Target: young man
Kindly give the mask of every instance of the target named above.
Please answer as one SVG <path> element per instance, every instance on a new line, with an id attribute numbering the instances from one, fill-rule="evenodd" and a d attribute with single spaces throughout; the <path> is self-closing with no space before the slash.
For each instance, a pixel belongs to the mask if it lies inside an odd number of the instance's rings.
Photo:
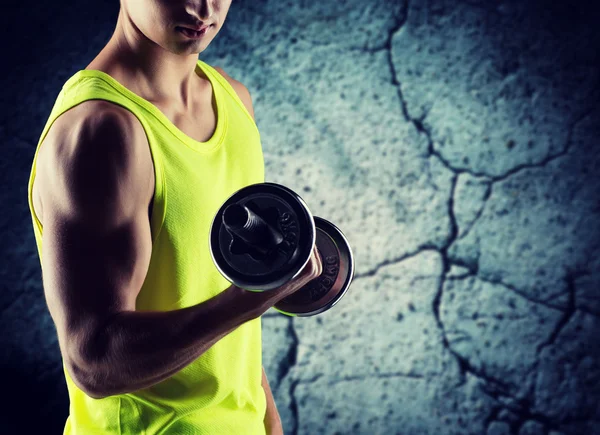
<path id="1" fill-rule="evenodd" d="M 123 0 L 113 37 L 87 67 L 74 74 L 61 89 L 35 151 L 28 189 L 28 197 L 48 307 L 57 331 L 70 400 L 70 412 L 64 434 L 251 434 L 282 433 L 281 424 L 261 363 L 261 315 L 273 305 L 319 275 L 323 266 L 316 250 L 297 278 L 277 290 L 260 293 L 244 291 L 225 280 L 213 263 L 209 250 L 209 229 L 217 209 L 238 189 L 264 180 L 264 165 L 259 133 L 255 123 L 250 94 L 242 84 L 197 58 L 223 26 L 232 0 Z"/>

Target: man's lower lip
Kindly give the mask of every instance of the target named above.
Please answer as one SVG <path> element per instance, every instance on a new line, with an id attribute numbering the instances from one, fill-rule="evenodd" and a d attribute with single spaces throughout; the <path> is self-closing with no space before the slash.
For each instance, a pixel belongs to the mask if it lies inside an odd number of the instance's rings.
<path id="1" fill-rule="evenodd" d="M 207 31 L 210 26 L 206 28 L 199 32 L 194 31 L 194 30 L 182 27 L 177 27 L 177 30 L 185 36 L 189 38 L 200 38 L 204 35 L 205 35 Z"/>

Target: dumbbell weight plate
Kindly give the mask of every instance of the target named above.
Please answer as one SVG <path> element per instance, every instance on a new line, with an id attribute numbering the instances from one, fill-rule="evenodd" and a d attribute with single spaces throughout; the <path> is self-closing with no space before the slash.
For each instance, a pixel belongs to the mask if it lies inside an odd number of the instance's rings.
<path id="1" fill-rule="evenodd" d="M 307 263 L 316 240 L 316 232 L 314 220 L 306 204 L 297 194 L 287 187 L 274 183 L 256 183 L 238 190 L 223 204 L 215 215 L 211 227 L 209 241 L 209 250 L 216 266 L 222 275 L 237 286 L 246 290 L 260 292 L 278 288 L 297 276 Z M 230 248 L 236 244 L 236 239 L 225 227 L 222 220 L 224 212 L 231 204 L 238 204 L 247 208 L 258 214 L 273 227 L 286 233 L 286 240 L 291 244 L 288 254 L 270 256 L 269 261 L 260 261 L 247 254 L 238 255 Z"/>
<path id="2" fill-rule="evenodd" d="M 273 308 L 278 311 L 289 316 L 312 316 L 330 309 L 342 298 L 348 289 L 354 276 L 354 264 L 353 253 L 347 240 L 343 234 L 337 227 L 327 220 L 314 216 L 316 231 L 316 245 L 322 260 L 323 266 L 322 274 L 289 296 L 278 302 Z"/>

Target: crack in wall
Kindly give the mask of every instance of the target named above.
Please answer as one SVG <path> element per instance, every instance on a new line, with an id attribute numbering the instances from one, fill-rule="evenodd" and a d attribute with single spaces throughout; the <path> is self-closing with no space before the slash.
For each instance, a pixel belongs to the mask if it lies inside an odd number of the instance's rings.
<path id="1" fill-rule="evenodd" d="M 492 179 L 492 183 L 502 181 L 515 174 L 523 170 L 531 168 L 537 168 L 544 167 L 555 160 L 568 154 L 572 146 L 572 138 L 575 127 L 586 118 L 592 114 L 595 109 L 595 104 L 588 108 L 569 125 L 565 147 L 559 152 L 553 155 L 549 155 L 537 163 L 526 163 L 517 165 L 502 175 L 497 176 L 493 176 L 482 174 Z"/>
<path id="2" fill-rule="evenodd" d="M 539 423 L 544 427 L 544 431 L 549 431 L 553 430 L 560 431 L 560 424 L 571 422 L 566 419 L 559 422 L 539 412 L 532 411 L 532 401 L 527 397 L 519 399 L 509 394 L 500 393 L 492 390 L 486 391 L 484 387 L 485 393 L 498 403 L 500 410 L 508 410 L 517 418 L 512 422 L 508 422 L 512 433 L 518 433 L 526 421 L 534 421 Z M 494 411 L 499 408 L 494 407 L 492 414 L 497 418 L 498 411 Z M 496 420 L 490 419 L 488 425 Z M 510 401 L 506 401 L 507 397 Z"/>
<path id="3" fill-rule="evenodd" d="M 485 429 L 485 433 L 488 433 L 490 426 L 493 422 L 498 421 L 498 417 L 503 408 L 497 405 L 491 408 L 491 410 L 487 417 L 483 420 L 483 425 Z"/>
<path id="4" fill-rule="evenodd" d="M 399 377 L 413 379 L 427 379 L 427 376 L 420 374 L 416 373 L 394 372 L 389 373 L 379 373 L 374 375 L 364 375 L 346 376 L 321 382 L 326 385 L 332 385 L 337 383 L 359 381 L 363 381 L 368 379 L 372 379 L 373 377 L 382 379 L 397 378 Z M 319 374 L 307 380 L 300 380 L 296 382 L 296 385 L 305 385 L 314 383 L 324 376 L 323 374 Z"/>
<path id="5" fill-rule="evenodd" d="M 576 303 L 576 291 L 575 280 L 579 277 L 590 273 L 587 271 L 581 271 L 577 272 L 569 272 L 565 278 L 567 283 L 568 297 L 567 307 L 566 308 L 551 334 L 546 341 L 540 344 L 536 349 L 538 354 L 546 347 L 551 345 L 555 342 L 563 328 L 567 325 L 577 310 Z"/>
<path id="6" fill-rule="evenodd" d="M 482 200 L 482 206 L 475 215 L 475 216 L 472 220 L 466 227 L 463 231 L 461 235 L 454 241 L 460 240 L 466 237 L 482 215 L 486 207 L 487 202 L 491 195 L 493 183 L 488 183 Z"/>
<path id="7" fill-rule="evenodd" d="M 546 300 L 533 297 L 529 295 L 523 291 L 514 286 L 504 282 L 500 280 L 496 280 L 479 275 L 470 275 L 466 277 L 474 277 L 479 280 L 490 284 L 502 286 L 504 288 L 514 293 L 532 303 L 541 305 L 547 308 L 564 312 L 567 308 L 563 305 L 556 305 L 551 303 Z"/>
<path id="8" fill-rule="evenodd" d="M 577 124 L 582 121 L 595 110 L 595 106 L 592 106 L 582 113 L 582 115 L 574 120 L 569 127 L 567 136 L 566 145 L 562 150 L 554 154 L 549 155 L 537 162 L 519 164 L 500 175 L 493 175 L 477 171 L 467 168 L 456 168 L 446 159 L 442 156 L 441 152 L 435 149 L 430 131 L 424 126 L 423 121 L 426 115 L 419 119 L 410 117 L 407 110 L 407 104 L 403 96 L 400 88 L 401 84 L 396 80 L 394 71 L 393 83 L 397 85 L 404 115 L 407 120 L 413 123 L 418 131 L 426 135 L 428 139 L 429 149 L 429 156 L 436 156 L 446 168 L 457 174 L 466 173 L 474 177 L 485 177 L 489 179 L 492 184 L 498 182 L 503 181 L 515 174 L 527 169 L 544 167 L 555 160 L 568 154 L 572 145 L 572 134 Z"/>
<path id="9" fill-rule="evenodd" d="M 535 379 L 538 373 L 540 361 L 540 355 L 543 349 L 554 344 L 562 331 L 578 310 L 576 304 L 576 288 L 575 281 L 578 277 L 590 274 L 588 270 L 582 269 L 569 271 L 565 277 L 569 294 L 568 304 L 566 309 L 549 336 L 544 342 L 539 344 L 536 349 L 537 356 L 533 365 L 527 377 L 533 376 L 533 379 L 529 381 L 529 388 L 527 394 L 531 401 L 535 400 L 536 394 L 535 385 L 536 387 Z M 567 419 L 555 419 L 539 413 L 533 413 L 534 420 L 540 422 L 546 426 L 558 430 L 559 425 L 571 422 Z M 520 424 L 515 426 L 515 430 L 519 429 L 531 413 L 527 409 L 525 413 L 516 413 L 521 417 Z"/>
<path id="10" fill-rule="evenodd" d="M 556 419 L 531 410 L 533 398 L 535 394 L 535 382 L 530 381 L 525 397 L 520 399 L 511 394 L 507 384 L 489 384 L 488 380 L 499 381 L 486 374 L 472 370 L 467 359 L 455 353 L 448 343 L 448 348 L 452 354 L 465 364 L 464 368 L 472 374 L 484 380 L 483 391 L 506 409 L 514 413 L 518 418 L 517 423 L 510 423 L 511 431 L 516 434 L 527 420 L 531 420 L 541 423 L 546 430 L 559 430 L 560 425 L 578 421 L 578 419 Z M 565 278 L 568 284 L 569 300 L 566 309 L 560 309 L 535 299 L 529 298 L 517 289 L 500 282 L 488 280 L 475 276 L 478 279 L 494 284 L 498 284 L 512 291 L 532 303 L 538 303 L 552 309 L 562 311 L 563 314 L 546 341 L 537 346 L 536 352 L 538 356 L 528 374 L 536 376 L 539 365 L 539 355 L 543 348 L 554 344 L 561 332 L 577 311 L 581 311 L 576 306 L 576 295 L 575 278 L 589 274 L 590 270 L 583 270 L 570 271 Z M 495 420 L 490 416 L 486 421 L 488 426 Z M 448 277 L 452 280 L 463 278 Z"/>
<path id="11" fill-rule="evenodd" d="M 354 275 L 353 282 L 359 279 L 365 278 L 372 277 L 378 274 L 380 269 L 391 265 L 398 264 L 408 259 L 416 256 L 428 250 L 430 250 L 438 252 L 439 248 L 437 246 L 429 244 L 423 244 L 414 251 L 403 255 L 397 258 L 389 260 L 385 260 L 378 264 L 372 269 L 365 272 L 358 274 Z"/>

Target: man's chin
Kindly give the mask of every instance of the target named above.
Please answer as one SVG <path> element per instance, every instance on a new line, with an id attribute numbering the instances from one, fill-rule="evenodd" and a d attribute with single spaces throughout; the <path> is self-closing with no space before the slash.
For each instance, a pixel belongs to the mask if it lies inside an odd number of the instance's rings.
<path id="1" fill-rule="evenodd" d="M 191 41 L 183 43 L 180 41 L 176 42 L 166 49 L 175 54 L 185 56 L 195 54 L 199 54 L 204 51 L 207 47 L 197 41 Z"/>

